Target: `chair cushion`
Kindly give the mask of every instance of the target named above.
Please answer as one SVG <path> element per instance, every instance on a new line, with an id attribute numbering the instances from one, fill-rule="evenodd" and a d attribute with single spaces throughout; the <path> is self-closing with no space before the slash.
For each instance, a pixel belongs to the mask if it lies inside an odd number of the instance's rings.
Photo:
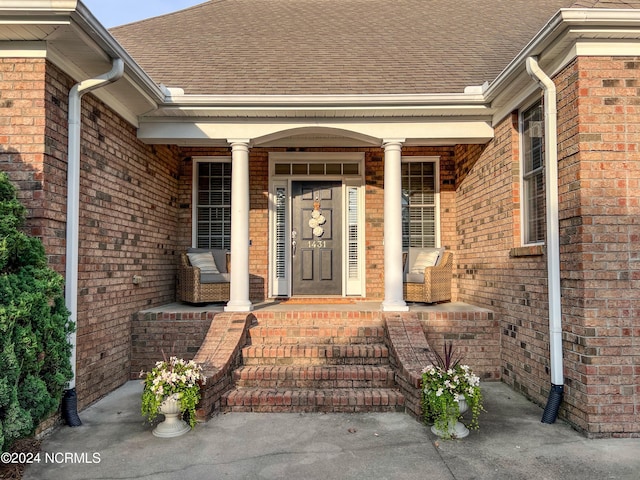
<path id="1" fill-rule="evenodd" d="M 221 273 L 228 273 L 227 266 L 228 257 L 227 259 L 228 251 L 223 249 L 218 249 L 198 248 L 192 247 L 187 250 L 187 253 L 205 253 L 209 252 L 212 253 L 217 270 Z"/>
<path id="2" fill-rule="evenodd" d="M 200 279 L 201 284 L 220 283 L 230 283 L 230 273 L 203 273 L 201 270 Z"/>
<path id="3" fill-rule="evenodd" d="M 424 273 L 408 273 L 405 278 L 405 282 L 410 283 L 424 283 L 425 279 Z"/>
<path id="4" fill-rule="evenodd" d="M 201 269 L 201 274 L 218 274 L 220 273 L 213 256 L 212 251 L 206 252 L 197 252 L 187 253 L 190 262 L 193 267 L 197 267 Z"/>
<path id="5" fill-rule="evenodd" d="M 424 269 L 427 267 L 431 267 L 436 265 L 440 252 L 436 249 L 429 251 L 421 251 L 418 255 L 415 261 L 411 267 L 409 273 L 414 274 L 424 274 Z"/>

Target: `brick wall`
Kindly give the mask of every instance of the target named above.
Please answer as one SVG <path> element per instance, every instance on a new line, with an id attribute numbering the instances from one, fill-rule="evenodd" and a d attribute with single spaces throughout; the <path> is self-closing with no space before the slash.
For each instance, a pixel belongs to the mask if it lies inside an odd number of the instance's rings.
<path id="1" fill-rule="evenodd" d="M 560 212 L 562 260 L 565 363 L 566 382 L 570 397 L 567 413 L 571 421 L 588 429 L 593 436 L 620 435 L 640 435 L 640 331 L 638 321 L 640 317 L 640 250 L 637 245 L 640 238 L 640 147 L 640 114 L 638 97 L 640 85 L 640 58 L 578 58 L 556 80 L 561 98 L 576 99 L 575 103 L 559 102 L 560 148 Z"/>
<path id="2" fill-rule="evenodd" d="M 549 386 L 548 333 L 546 260 L 539 249 L 520 249 L 519 156 L 517 114 L 508 117 L 495 127 L 495 140 L 486 146 L 459 146 L 456 152 L 459 156 L 458 193 L 458 229 L 460 257 L 458 288 L 460 300 L 494 310 L 500 323 L 501 338 L 502 380 L 540 404 L 545 402 Z"/>
<path id="3" fill-rule="evenodd" d="M 582 58 L 570 65 L 554 79 L 558 88 L 559 196 L 565 397 L 559 414 L 590 436 L 640 434 L 638 330 L 638 240 L 639 186 L 637 88 L 640 63 L 633 59 Z M 501 329 L 502 380 L 541 405 L 545 405 L 550 383 L 546 255 L 541 247 L 521 247 L 520 240 L 519 174 L 517 118 L 515 114 L 495 126 L 495 139 L 485 147 L 461 146 L 456 147 L 458 175 L 457 200 L 457 221 L 459 244 L 458 287 L 460 300 L 495 310 Z"/>
<path id="4" fill-rule="evenodd" d="M 129 379 L 131 319 L 133 315 L 144 308 L 173 301 L 175 297 L 175 253 L 177 241 L 178 152 L 175 148 L 147 146 L 136 140 L 136 129 L 89 94 L 83 97 L 82 119 L 78 322 L 77 378 L 76 385 L 81 409 Z M 1 63 L 3 113 L 0 134 L 2 145 L 0 168 L 7 171 L 20 190 L 20 198 L 28 206 L 30 233 L 41 237 L 52 266 L 63 274 L 65 258 L 67 125 L 68 92 L 74 82 L 53 65 L 41 60 L 4 59 Z M 142 277 L 141 285 L 133 285 L 134 274 Z"/>
<path id="5" fill-rule="evenodd" d="M 458 279 L 459 300 L 493 310 L 499 323 L 502 370 L 502 380 L 540 405 L 545 405 L 550 383 L 549 358 L 549 337 L 546 257 L 542 248 L 522 248 L 520 242 L 519 153 L 517 117 L 514 113 L 495 126 L 495 139 L 485 147 L 471 146 L 458 146 L 456 150 L 458 157 L 458 227 L 460 262 Z M 566 416 L 566 409 L 573 401 L 567 393 L 561 414 Z"/>
<path id="6" fill-rule="evenodd" d="M 383 246 L 384 230 L 384 149 L 369 150 L 365 155 L 365 255 L 367 280 L 366 285 L 366 294 L 369 299 L 384 300 L 384 276 L 380 273 L 384 271 L 384 250 Z"/>
<path id="7" fill-rule="evenodd" d="M 166 357 L 175 356 L 189 360 L 193 359 L 201 346 L 216 312 L 193 312 L 173 313 L 150 311 L 141 311 L 133 315 L 131 331 L 131 379 L 137 379 L 141 371 L 150 371 L 154 366 L 156 362 L 163 359 L 163 353 Z"/>
<path id="8" fill-rule="evenodd" d="M 8 174 L 10 179 L 18 189 L 18 197 L 28 210 L 27 233 L 51 240 L 55 238 L 57 229 L 55 223 L 57 219 L 53 219 L 53 226 L 48 221 L 57 214 L 44 208 L 50 201 L 56 210 L 60 210 L 50 196 L 61 184 L 55 179 L 45 178 L 45 131 L 48 118 L 45 103 L 45 79 L 46 63 L 44 59 L 26 59 L 2 58 L 0 64 L 0 168 Z M 47 253 L 54 258 L 52 264 L 60 266 L 59 250 L 47 249 Z"/>

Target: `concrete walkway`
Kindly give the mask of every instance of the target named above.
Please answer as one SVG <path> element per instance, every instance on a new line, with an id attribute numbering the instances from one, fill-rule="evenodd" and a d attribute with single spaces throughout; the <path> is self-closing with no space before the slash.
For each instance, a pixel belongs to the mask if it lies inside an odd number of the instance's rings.
<path id="1" fill-rule="evenodd" d="M 434 436 L 428 428 L 409 416 L 401 413 L 351 414 L 271 414 L 237 413 L 220 415 L 181 437 L 170 439 L 155 438 L 151 433 L 152 427 L 139 415 L 141 383 L 133 380 L 81 413 L 83 427 L 59 427 L 43 441 L 40 462 L 27 467 L 24 478 L 29 480 L 118 479 L 188 480 L 193 479 L 335 479 L 520 480 L 573 480 L 640 479 L 640 439 L 589 440 L 560 421 L 552 425 L 541 424 L 542 410 L 500 383 L 482 383 L 486 413 L 480 416 L 480 429 L 462 440 L 443 441 Z"/>

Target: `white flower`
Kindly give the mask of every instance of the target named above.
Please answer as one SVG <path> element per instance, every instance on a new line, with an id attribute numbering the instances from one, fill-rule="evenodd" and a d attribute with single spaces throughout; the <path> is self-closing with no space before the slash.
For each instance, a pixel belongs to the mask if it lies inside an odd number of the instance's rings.
<path id="1" fill-rule="evenodd" d="M 436 396 L 439 397 L 443 394 L 443 388 L 439 388 L 436 392 Z"/>

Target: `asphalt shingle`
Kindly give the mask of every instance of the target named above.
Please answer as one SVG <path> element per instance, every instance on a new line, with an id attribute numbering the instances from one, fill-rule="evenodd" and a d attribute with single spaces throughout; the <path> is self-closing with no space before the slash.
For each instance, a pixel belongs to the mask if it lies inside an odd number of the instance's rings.
<path id="1" fill-rule="evenodd" d="M 113 35 L 156 82 L 184 89 L 186 93 L 226 95 L 239 94 L 401 94 L 462 92 L 464 87 L 491 82 L 559 9 L 568 7 L 623 8 L 640 8 L 640 2 L 553 0 L 472 0 L 461 2 L 443 0 L 211 0 L 192 8 L 112 29 Z"/>

